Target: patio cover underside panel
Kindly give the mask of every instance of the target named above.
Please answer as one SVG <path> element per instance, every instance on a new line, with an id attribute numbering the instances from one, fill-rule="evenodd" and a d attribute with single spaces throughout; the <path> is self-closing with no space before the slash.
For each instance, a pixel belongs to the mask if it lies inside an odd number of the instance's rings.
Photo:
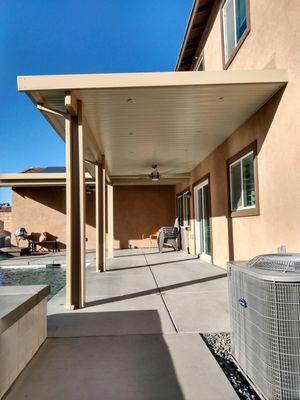
<path id="1" fill-rule="evenodd" d="M 112 178 L 126 177 L 130 179 L 142 174 L 148 174 L 153 163 L 158 164 L 160 172 L 168 177 L 189 172 L 258 110 L 287 82 L 287 72 L 280 70 L 264 70 L 262 71 L 231 71 L 131 74 L 36 76 L 19 78 L 19 90 L 26 92 L 34 103 L 42 103 L 48 107 L 65 111 L 64 100 L 65 92 L 69 90 L 82 102 L 84 116 L 95 140 L 105 157 L 108 169 Z M 64 137 L 64 119 L 58 116 L 47 114 L 47 119 L 63 139 Z"/>

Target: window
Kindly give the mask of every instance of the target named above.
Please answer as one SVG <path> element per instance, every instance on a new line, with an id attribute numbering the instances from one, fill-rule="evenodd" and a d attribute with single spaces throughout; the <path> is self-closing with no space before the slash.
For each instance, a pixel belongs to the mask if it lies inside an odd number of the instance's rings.
<path id="1" fill-rule="evenodd" d="M 250 215 L 258 215 L 258 192 L 256 162 L 256 144 L 252 144 L 243 151 L 228 161 L 228 167 L 230 190 L 230 206 L 231 216 Z"/>
<path id="2" fill-rule="evenodd" d="M 224 58 L 225 64 L 231 61 L 231 60 L 235 54 L 237 49 L 242 43 L 250 29 L 249 28 L 249 18 L 247 14 L 248 8 L 249 7 L 248 0 L 226 0 L 222 8 L 223 37 L 224 51 Z"/>
<path id="3" fill-rule="evenodd" d="M 196 66 L 196 71 L 204 71 L 204 57 L 202 54 L 199 59 L 199 61 Z"/>
<path id="4" fill-rule="evenodd" d="M 190 224 L 190 192 L 185 192 L 183 195 L 183 214 L 184 226 L 189 226 Z"/>
<path id="5" fill-rule="evenodd" d="M 180 226 L 189 226 L 190 224 L 190 193 L 191 192 L 187 191 L 181 195 L 177 197 L 177 214 L 179 221 Z"/>
<path id="6" fill-rule="evenodd" d="M 183 200 L 182 196 L 178 196 L 177 199 L 177 214 L 179 225 L 182 226 L 183 220 L 183 211 L 182 198 Z"/>

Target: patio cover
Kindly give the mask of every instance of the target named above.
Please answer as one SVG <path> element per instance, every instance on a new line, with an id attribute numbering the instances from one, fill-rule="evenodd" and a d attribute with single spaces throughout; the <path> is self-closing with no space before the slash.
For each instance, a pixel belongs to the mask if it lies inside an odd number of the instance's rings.
<path id="1" fill-rule="evenodd" d="M 73 98 L 82 101 L 84 125 L 86 125 L 87 151 L 89 159 L 96 160 L 100 154 L 105 154 L 107 170 L 112 181 L 119 184 L 123 179 L 128 183 L 144 181 L 153 164 L 157 164 L 164 179 L 185 179 L 187 174 L 274 95 L 287 81 L 287 72 L 283 70 L 262 70 L 258 71 L 221 71 L 108 74 L 36 76 L 18 76 L 18 90 L 26 93 L 34 104 L 45 106 L 64 113 L 70 110 L 65 100 L 66 93 L 72 93 Z M 56 114 L 50 114 L 41 111 L 60 136 L 64 139 L 65 133 L 64 118 Z"/>
<path id="2" fill-rule="evenodd" d="M 261 71 L 223 71 L 114 74 L 37 76 L 18 77 L 18 90 L 25 92 L 66 143 L 67 261 L 66 302 L 68 308 L 85 307 L 85 207 L 86 169 L 95 177 L 96 209 L 96 271 L 105 271 L 106 251 L 111 252 L 113 239 L 107 247 L 107 233 L 112 238 L 112 199 L 112 185 L 153 183 L 147 177 L 153 164 L 157 164 L 162 177 L 159 183 L 168 182 L 174 184 L 188 177 L 191 170 L 208 155 L 262 106 L 282 87 L 287 83 L 287 72 L 280 70 L 265 70 Z"/>

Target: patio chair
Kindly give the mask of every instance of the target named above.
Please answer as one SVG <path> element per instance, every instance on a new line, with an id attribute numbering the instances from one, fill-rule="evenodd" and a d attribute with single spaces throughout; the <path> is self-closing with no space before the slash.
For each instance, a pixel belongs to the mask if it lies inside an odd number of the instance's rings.
<path id="1" fill-rule="evenodd" d="M 153 247 L 153 242 L 154 240 L 154 243 L 156 243 L 159 235 L 159 229 L 158 231 L 152 234 L 148 235 L 143 234 L 142 237 L 143 240 L 148 239 L 148 248 L 151 249 L 149 248 L 155 247 L 155 244 L 154 245 Z"/>
<path id="2" fill-rule="evenodd" d="M 53 253 L 58 251 L 58 244 L 57 239 L 55 236 L 51 235 L 46 232 L 41 233 L 43 234 L 34 234 L 34 233 L 30 235 L 30 243 L 31 251 L 35 253 L 36 252 L 44 250 L 49 251 L 51 250 Z"/>
<path id="3" fill-rule="evenodd" d="M 161 227 L 159 231 L 158 239 L 157 239 L 159 251 L 161 254 L 164 245 L 165 243 L 169 244 L 173 247 L 174 251 L 178 251 L 178 245 L 177 240 L 179 236 L 179 223 L 177 218 L 173 227 Z"/>

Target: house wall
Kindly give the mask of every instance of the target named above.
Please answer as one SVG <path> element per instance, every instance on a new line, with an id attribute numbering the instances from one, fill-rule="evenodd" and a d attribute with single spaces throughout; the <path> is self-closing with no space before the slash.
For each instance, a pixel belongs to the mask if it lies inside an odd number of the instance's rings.
<path id="1" fill-rule="evenodd" d="M 229 249 L 232 243 L 232 259 L 248 259 L 260 253 L 276 252 L 280 245 L 286 245 L 288 251 L 300 253 L 300 170 L 299 166 L 300 146 L 300 35 L 299 31 L 300 21 L 300 2 L 296 0 L 266 0 L 250 1 L 251 30 L 228 69 L 233 70 L 288 69 L 289 81 L 287 87 L 275 96 L 192 171 L 190 180 L 177 186 L 177 193 L 210 172 L 212 220 L 213 262 L 224 267 L 230 256 Z M 257 140 L 258 154 L 258 172 L 260 215 L 256 216 L 229 218 L 226 161 L 255 140 Z M 220 13 L 217 14 L 204 48 L 205 70 L 223 70 Z M 190 248 L 194 251 L 194 226 L 189 234 Z"/>
<path id="2" fill-rule="evenodd" d="M 43 232 L 47 232 L 57 238 L 61 248 L 65 248 L 66 244 L 66 210 L 65 189 L 61 187 L 45 187 L 25 188 L 13 188 L 12 195 L 12 232 L 14 233 L 18 227 L 25 227 L 28 233 L 35 233 L 37 237 Z M 87 240 L 86 245 L 87 249 L 95 249 L 95 200 L 94 193 L 86 195 L 86 209 L 87 215 L 86 236 Z M 14 235 L 12 235 L 12 242 L 15 243 Z"/>
<path id="3" fill-rule="evenodd" d="M 11 208 L 7 208 L 9 209 L 0 210 L 0 235 L 5 234 L 10 234 L 11 232 L 11 216 L 12 218 Z"/>
<path id="4" fill-rule="evenodd" d="M 173 226 L 175 218 L 175 203 L 174 198 L 175 190 L 174 186 L 158 186 L 118 186 L 114 187 L 114 235 L 116 248 L 143 247 L 148 247 L 150 243 L 148 238 L 150 234 L 154 234 L 161 226 Z M 151 246 L 156 246 L 156 242 L 154 239 Z"/>
<path id="5" fill-rule="evenodd" d="M 154 233 L 162 226 L 173 226 L 175 217 L 174 186 L 155 186 L 118 186 L 114 187 L 113 199 L 114 203 L 114 248 L 149 247 L 149 234 Z M 25 227 L 28 233 L 35 233 L 37 237 L 43 232 L 47 232 L 57 238 L 62 249 L 66 247 L 66 210 L 65 189 L 60 187 L 45 187 L 25 188 L 13 188 L 12 197 L 12 232 L 14 233 L 18 227 Z M 86 231 L 87 240 L 86 245 L 87 249 L 95 249 L 96 232 L 95 227 L 95 194 L 87 194 L 86 201 L 87 222 Z M 14 234 L 11 240 L 15 243 Z M 155 239 L 151 244 L 156 245 Z"/>

